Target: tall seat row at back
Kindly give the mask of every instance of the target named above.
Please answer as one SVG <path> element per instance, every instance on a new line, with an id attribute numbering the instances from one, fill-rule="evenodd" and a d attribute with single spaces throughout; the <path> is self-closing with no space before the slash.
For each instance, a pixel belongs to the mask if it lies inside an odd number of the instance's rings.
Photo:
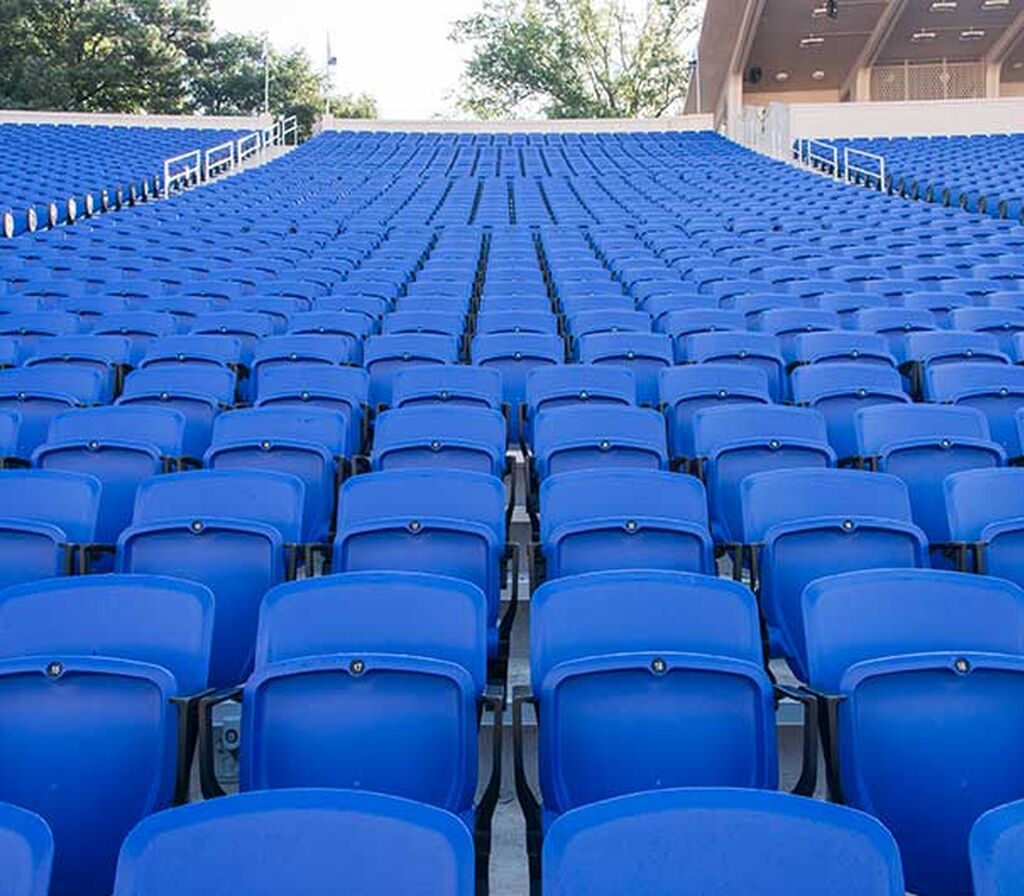
<path id="1" fill-rule="evenodd" d="M 507 720 L 533 893 L 732 892 L 987 895 L 1013 876 L 1024 784 L 1019 767 L 1024 562 L 1019 536 L 1024 495 L 1024 234 L 1009 222 L 853 190 L 758 157 L 714 135 L 327 133 L 273 163 L 161 202 L 0 243 L 0 769 L 0 871 L 33 896 L 165 896 L 226 890 L 334 892 L 340 878 L 362 893 L 486 894 Z M 793 781 L 780 774 L 780 714 L 799 706 L 802 756 Z M 514 621 L 529 590 L 529 687 L 510 669 Z M 219 717 L 238 717 L 238 795 L 221 772 Z"/>

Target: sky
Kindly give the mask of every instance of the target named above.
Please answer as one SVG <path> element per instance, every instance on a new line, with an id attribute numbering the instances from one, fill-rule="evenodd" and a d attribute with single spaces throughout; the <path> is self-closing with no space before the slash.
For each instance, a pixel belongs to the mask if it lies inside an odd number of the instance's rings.
<path id="1" fill-rule="evenodd" d="M 257 33 L 268 32 L 277 49 L 305 48 L 317 66 L 325 64 L 327 33 L 331 36 L 332 51 L 339 61 L 334 77 L 337 90 L 344 93 L 368 93 L 376 98 L 381 117 L 392 119 L 419 119 L 454 116 L 454 93 L 464 66 L 465 50 L 447 40 L 452 21 L 477 11 L 481 0 L 370 0 L 366 2 L 318 0 L 212 0 L 213 17 L 219 29 Z"/>
<path id="2" fill-rule="evenodd" d="M 325 65 L 327 36 L 330 32 L 332 51 L 339 61 L 334 77 L 336 90 L 343 93 L 368 93 L 376 98 L 382 119 L 419 119 L 459 117 L 455 108 L 455 94 L 468 50 L 448 40 L 453 21 L 479 10 L 482 0 L 341 0 L 212 0 L 211 6 L 218 29 L 256 33 L 268 32 L 276 49 L 305 48 L 316 65 Z"/>

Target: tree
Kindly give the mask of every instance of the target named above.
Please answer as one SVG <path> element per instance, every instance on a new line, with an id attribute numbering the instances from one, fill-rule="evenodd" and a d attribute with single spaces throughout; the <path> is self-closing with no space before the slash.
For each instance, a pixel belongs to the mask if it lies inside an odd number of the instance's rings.
<path id="1" fill-rule="evenodd" d="M 0 96 L 0 104 L 6 107 L 68 111 L 113 112 L 146 111 L 176 113 L 188 110 L 187 94 L 182 89 L 194 52 L 213 35 L 207 0 L 136 0 L 130 3 L 113 0 L 0 0 Z"/>
<path id="2" fill-rule="evenodd" d="M 689 64 L 681 45 L 697 26 L 697 0 L 647 0 L 642 4 L 625 0 L 485 0 L 481 12 L 456 22 L 450 38 L 473 47 L 464 76 L 465 93 L 459 104 L 465 111 L 482 118 L 515 117 L 538 112 L 550 118 L 658 117 L 676 111 L 685 95 L 689 77 Z"/>
<path id="3" fill-rule="evenodd" d="M 263 39 L 248 34 L 215 35 L 208 0 L 0 0 L 0 107 L 68 111 L 177 114 L 250 115 L 262 111 L 264 103 Z M 307 135 L 327 102 L 328 79 L 316 72 L 308 56 L 299 49 L 284 53 L 270 52 L 270 102 L 274 116 L 297 115 L 301 134 Z M 371 97 L 331 97 L 332 106 L 345 108 L 350 117 L 374 117 L 377 110 Z"/>

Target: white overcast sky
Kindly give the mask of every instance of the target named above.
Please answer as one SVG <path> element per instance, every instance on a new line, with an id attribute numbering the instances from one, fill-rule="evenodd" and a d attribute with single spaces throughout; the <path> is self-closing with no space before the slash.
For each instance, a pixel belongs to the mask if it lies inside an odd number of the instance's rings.
<path id="1" fill-rule="evenodd" d="M 338 61 L 335 77 L 336 88 L 341 92 L 368 93 L 375 97 L 382 117 L 392 119 L 419 119 L 455 116 L 453 97 L 465 62 L 465 50 L 448 40 L 452 22 L 481 8 L 481 0 L 319 0 L 212 0 L 213 13 L 218 29 L 258 33 L 267 31 L 275 48 L 283 50 L 303 46 L 317 65 L 325 65 L 327 33 Z"/>

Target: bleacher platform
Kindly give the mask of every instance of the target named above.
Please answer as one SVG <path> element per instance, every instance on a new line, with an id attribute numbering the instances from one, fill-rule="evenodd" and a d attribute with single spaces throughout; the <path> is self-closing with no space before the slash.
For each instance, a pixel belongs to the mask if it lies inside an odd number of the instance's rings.
<path id="1" fill-rule="evenodd" d="M 821 141 L 838 149 L 839 166 L 838 175 L 874 185 L 878 183 L 876 173 L 880 171 L 876 157 L 884 160 L 884 189 L 898 196 L 952 207 L 1001 219 L 1024 223 L 1024 134 L 999 134 L 931 137 L 838 138 Z M 832 168 L 825 156 L 816 160 L 819 167 Z M 846 155 L 846 149 L 867 155 Z"/>
<path id="2" fill-rule="evenodd" d="M 245 137 L 252 131 L 224 128 L 159 127 L 0 123 L 0 146 L 4 147 L 0 163 L 0 210 L 8 236 L 67 221 L 71 218 L 120 206 L 161 193 L 165 160 L 196 150 L 204 150 Z"/>
<path id="3" fill-rule="evenodd" d="M 859 189 L 754 153 L 711 132 L 465 133 L 328 130 L 282 158 L 161 201 L 0 242 L 0 894 L 15 896 L 277 896 L 282 893 L 453 896 L 620 896 L 625 892 L 725 896 L 1001 896 L 1024 891 L 1020 854 L 1024 823 L 1024 228 L 1018 222 Z"/>

